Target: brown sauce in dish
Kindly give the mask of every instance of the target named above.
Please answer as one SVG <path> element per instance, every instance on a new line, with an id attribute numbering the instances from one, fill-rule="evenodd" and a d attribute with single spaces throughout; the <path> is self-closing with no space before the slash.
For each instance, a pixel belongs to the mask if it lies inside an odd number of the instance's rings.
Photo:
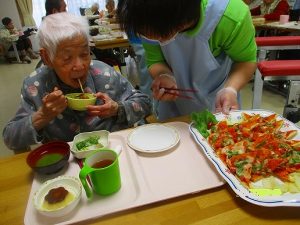
<path id="1" fill-rule="evenodd" d="M 75 97 L 78 99 L 89 99 L 89 96 L 83 93 L 81 94 L 80 94 L 77 96 Z"/>
<path id="2" fill-rule="evenodd" d="M 59 188 L 55 188 L 51 189 L 45 197 L 45 200 L 50 204 L 58 203 L 59 202 L 63 201 L 66 197 L 68 193 L 68 191 L 63 187 L 57 187 Z"/>

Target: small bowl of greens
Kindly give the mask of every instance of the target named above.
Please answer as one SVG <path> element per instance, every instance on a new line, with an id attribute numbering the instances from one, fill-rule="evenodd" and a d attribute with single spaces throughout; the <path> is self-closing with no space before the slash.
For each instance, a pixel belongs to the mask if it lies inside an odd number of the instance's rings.
<path id="1" fill-rule="evenodd" d="M 103 149 L 108 147 L 109 141 L 109 131 L 105 130 L 100 130 L 98 131 L 87 132 L 81 133 L 79 134 L 74 137 L 73 142 L 71 149 L 72 154 L 77 158 L 79 159 L 83 159 L 84 158 L 91 153 L 97 150 Z"/>

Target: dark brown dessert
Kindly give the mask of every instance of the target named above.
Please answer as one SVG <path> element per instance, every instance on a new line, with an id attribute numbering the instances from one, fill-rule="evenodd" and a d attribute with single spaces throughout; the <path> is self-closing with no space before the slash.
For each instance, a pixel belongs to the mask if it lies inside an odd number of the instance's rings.
<path id="1" fill-rule="evenodd" d="M 45 200 L 50 204 L 58 203 L 59 202 L 63 201 L 66 197 L 68 193 L 68 191 L 63 187 L 57 187 L 59 188 L 55 188 L 51 189 L 45 197 Z"/>

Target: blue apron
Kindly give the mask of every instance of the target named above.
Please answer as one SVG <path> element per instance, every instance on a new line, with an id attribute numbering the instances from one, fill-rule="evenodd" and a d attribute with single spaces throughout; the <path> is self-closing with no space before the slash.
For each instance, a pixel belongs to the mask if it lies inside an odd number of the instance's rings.
<path id="1" fill-rule="evenodd" d="M 229 1 L 230 0 L 209 0 L 205 12 L 205 17 L 201 28 L 198 34 L 192 37 L 190 37 L 183 33 L 178 34 L 175 40 L 161 47 L 166 61 L 172 70 L 177 82 L 178 87 L 198 90 L 198 93 L 184 93 L 194 98 L 194 100 L 190 100 L 179 98 L 175 101 L 160 101 L 157 105 L 157 115 L 159 120 L 164 120 L 173 117 L 190 114 L 192 112 L 207 109 L 214 111 L 215 107 L 215 99 L 217 91 L 223 87 L 226 79 L 231 69 L 232 61 L 224 52 L 215 58 L 210 49 L 208 41 L 224 13 Z"/>

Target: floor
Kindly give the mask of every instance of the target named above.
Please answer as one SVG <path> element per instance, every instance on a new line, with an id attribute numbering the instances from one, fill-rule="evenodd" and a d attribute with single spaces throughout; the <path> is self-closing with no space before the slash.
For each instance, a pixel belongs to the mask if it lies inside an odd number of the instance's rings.
<path id="1" fill-rule="evenodd" d="M 0 127 L 1 135 L 3 129 L 5 125 L 14 115 L 17 109 L 20 99 L 20 90 L 22 83 L 24 77 L 31 73 L 34 69 L 39 60 L 35 60 L 30 64 L 7 64 L 4 59 L 0 58 L 0 103 L 1 107 L 0 120 Z M 285 103 L 285 99 L 281 95 L 265 90 L 264 90 L 262 102 L 262 109 L 270 110 L 280 114 L 283 112 L 283 107 Z M 242 109 L 251 109 L 252 99 L 252 90 L 253 84 L 249 83 L 241 92 L 242 102 Z M 14 152 L 8 149 L 4 144 L 1 137 L 0 146 L 0 157 L 4 157 L 15 154 Z"/>

